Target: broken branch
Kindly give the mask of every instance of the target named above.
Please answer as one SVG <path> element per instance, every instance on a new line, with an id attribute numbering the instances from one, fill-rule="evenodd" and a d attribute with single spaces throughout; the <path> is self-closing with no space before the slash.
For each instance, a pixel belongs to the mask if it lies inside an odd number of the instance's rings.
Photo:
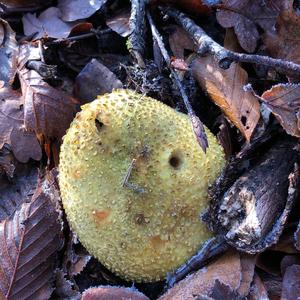
<path id="1" fill-rule="evenodd" d="M 166 9 L 166 14 L 171 17 L 187 31 L 191 36 L 195 42 L 199 46 L 198 50 L 198 54 L 203 56 L 208 53 L 212 54 L 218 63 L 220 67 L 224 69 L 228 69 L 233 62 L 243 62 L 256 64 L 261 65 L 265 65 L 273 68 L 282 73 L 285 72 L 291 75 L 300 75 L 300 65 L 292 62 L 280 59 L 275 59 L 268 56 L 255 55 L 235 52 L 226 49 L 220 45 L 207 35 L 205 31 L 184 14 L 172 8 Z"/>

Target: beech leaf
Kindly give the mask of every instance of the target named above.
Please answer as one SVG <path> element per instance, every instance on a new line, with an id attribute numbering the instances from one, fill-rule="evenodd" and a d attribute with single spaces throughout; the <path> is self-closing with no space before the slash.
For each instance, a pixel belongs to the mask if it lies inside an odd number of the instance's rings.
<path id="1" fill-rule="evenodd" d="M 29 58 L 32 46 L 28 45 L 24 45 L 20 47 L 20 53 L 18 71 L 19 78 L 21 83 L 21 87 L 24 105 L 24 118 L 25 128 L 28 130 L 35 131 L 38 136 L 42 136 L 49 139 L 61 139 L 74 117 L 77 110 L 78 101 L 58 89 L 51 86 L 43 80 L 41 76 L 36 71 L 26 69 L 26 62 Z"/>
<path id="2" fill-rule="evenodd" d="M 0 150 L 6 143 L 10 146 L 13 153 L 17 160 L 24 163 L 28 161 L 31 158 L 35 160 L 40 160 L 42 156 L 41 148 L 34 132 L 29 131 L 25 129 L 24 124 L 24 108 L 20 99 L 21 95 L 16 91 L 14 91 L 10 88 L 4 87 L 0 89 Z"/>
<path id="3" fill-rule="evenodd" d="M 48 179 L 40 179 L 36 191 L 29 203 L 23 203 L 19 210 L 17 210 L 12 218 L 5 220 L 0 223 L 0 299 L 20 300 L 23 299 L 48 299 L 53 290 L 51 286 L 53 278 L 57 252 L 63 245 L 61 212 L 58 207 L 59 190 L 55 187 L 51 173 Z"/>
<path id="4" fill-rule="evenodd" d="M 300 137 L 300 84 L 281 84 L 273 86 L 270 90 L 264 92 L 261 99 L 265 104 L 272 112 L 276 117 L 282 126 L 288 134 L 298 137 Z"/>
<path id="5" fill-rule="evenodd" d="M 191 67 L 194 76 L 202 88 L 207 91 L 212 100 L 221 108 L 229 120 L 239 129 L 249 143 L 251 137 L 260 117 L 260 106 L 258 101 L 254 95 L 249 91 L 245 91 L 243 87 L 248 81 L 248 76 L 246 71 L 236 63 L 232 63 L 229 69 L 226 70 L 220 69 L 217 62 L 210 56 L 205 57 L 199 57 L 194 60 Z"/>

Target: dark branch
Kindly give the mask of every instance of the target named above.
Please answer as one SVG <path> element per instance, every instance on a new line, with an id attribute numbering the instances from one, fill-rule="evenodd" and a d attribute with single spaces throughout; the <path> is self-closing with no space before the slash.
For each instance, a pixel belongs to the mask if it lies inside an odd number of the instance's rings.
<path id="1" fill-rule="evenodd" d="M 165 47 L 162 39 L 159 33 L 149 12 L 147 12 L 147 16 L 151 29 L 154 41 L 156 42 L 161 52 L 164 59 L 169 67 L 175 84 L 179 90 L 183 100 L 192 123 L 192 127 L 195 134 L 198 142 L 205 153 L 208 146 L 208 142 L 203 123 L 200 120 L 193 110 L 186 93 L 182 83 L 179 77 L 177 72 L 171 67 L 171 60 L 169 55 Z"/>
<path id="2" fill-rule="evenodd" d="M 217 43 L 211 38 L 210 38 L 202 28 L 195 24 L 195 22 L 182 13 L 172 8 L 166 9 L 166 14 L 171 17 L 175 19 L 178 24 L 179 24 L 188 32 L 199 47 L 198 54 L 203 55 L 207 53 L 212 54 L 218 62 L 220 67 L 224 69 L 228 69 L 232 62 L 243 62 L 252 63 L 260 65 L 265 65 L 273 68 L 277 70 L 282 73 L 285 73 L 289 75 L 300 75 L 300 65 L 292 62 L 279 59 L 275 59 L 268 56 L 264 56 L 240 53 L 234 52 L 226 49 Z"/>
<path id="3" fill-rule="evenodd" d="M 131 11 L 130 22 L 129 22 L 131 33 L 128 38 L 128 43 L 127 45 L 128 49 L 137 62 L 140 67 L 145 68 L 145 64 L 142 57 L 144 53 L 145 45 L 144 34 L 145 36 L 145 10 L 146 0 L 131 0 Z"/>

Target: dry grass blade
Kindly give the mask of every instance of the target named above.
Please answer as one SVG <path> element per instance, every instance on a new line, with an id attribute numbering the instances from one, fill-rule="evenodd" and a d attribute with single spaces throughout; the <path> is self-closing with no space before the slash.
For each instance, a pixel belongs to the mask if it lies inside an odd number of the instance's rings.
<path id="1" fill-rule="evenodd" d="M 49 180 L 40 180 L 35 193 L 29 203 L 24 203 L 18 211 L 14 214 L 13 218 L 3 221 L 0 226 L 0 299 L 20 300 L 25 299 L 48 299 L 52 291 L 51 284 L 56 256 L 57 251 L 62 247 L 63 242 L 61 217 L 57 205 L 58 191 L 54 185 L 51 176 Z"/>
<path id="2" fill-rule="evenodd" d="M 272 112 L 276 117 L 288 134 L 298 137 L 300 137 L 300 84 L 280 84 L 275 86 L 274 86 L 269 90 L 263 93 L 261 99 L 265 104 Z"/>

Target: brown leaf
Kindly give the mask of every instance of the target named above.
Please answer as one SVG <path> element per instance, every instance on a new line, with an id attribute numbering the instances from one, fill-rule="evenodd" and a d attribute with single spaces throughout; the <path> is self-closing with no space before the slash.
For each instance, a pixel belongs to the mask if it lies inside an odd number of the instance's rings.
<path id="1" fill-rule="evenodd" d="M 83 0 L 61 0 L 59 1 L 58 2 L 58 7 L 61 11 L 62 14 L 61 17 L 62 20 L 69 22 L 81 19 L 84 19 L 89 17 L 102 7 L 106 2 L 106 0 L 93 0 L 89 1 Z"/>
<path id="2" fill-rule="evenodd" d="M 255 261 L 255 256 L 246 254 L 241 254 L 241 274 L 242 278 L 241 279 L 241 283 L 237 291 L 238 292 L 240 296 L 244 297 L 248 295 L 250 291 L 250 287 L 254 277 Z"/>
<path id="3" fill-rule="evenodd" d="M 81 300 L 97 300 L 101 299 L 110 300 L 118 300 L 122 299 L 139 300 L 149 300 L 149 298 L 144 295 L 136 290 L 134 289 L 120 287 L 106 286 L 101 286 L 103 287 L 98 287 L 90 288 L 83 293 L 82 296 Z"/>
<path id="4" fill-rule="evenodd" d="M 274 86 L 269 90 L 264 92 L 261 98 L 264 102 L 267 107 L 271 110 L 287 133 L 296 137 L 300 137 L 300 84 L 280 84 Z"/>
<path id="5" fill-rule="evenodd" d="M 77 76 L 76 79 L 74 89 L 74 94 L 78 99 L 82 100 L 81 103 L 86 103 L 96 99 L 97 95 L 101 95 L 106 93 L 110 93 L 114 89 L 122 88 L 123 86 L 122 82 L 118 79 L 114 73 L 112 72 L 105 66 L 95 59 L 92 59 L 82 70 Z"/>
<path id="6" fill-rule="evenodd" d="M 252 53 L 256 48 L 259 37 L 258 26 L 268 32 L 273 32 L 277 17 L 281 10 L 291 8 L 292 6 L 292 1 L 286 0 L 269 0 L 262 2 L 263 1 L 239 0 L 224 0 L 221 8 L 217 13 L 217 20 L 223 27 L 228 28 L 233 27 L 240 43 L 244 50 Z"/>
<path id="7" fill-rule="evenodd" d="M 26 44 L 20 47 L 20 53 L 18 71 L 24 103 L 24 118 L 25 128 L 32 131 L 35 131 L 38 136 L 42 136 L 48 139 L 61 139 L 74 117 L 77 109 L 77 100 L 59 90 L 54 88 L 44 81 L 36 71 L 26 69 L 26 63 L 31 54 L 33 46 Z"/>
<path id="8" fill-rule="evenodd" d="M 257 274 L 255 274 L 254 277 L 253 283 L 251 287 L 249 298 L 249 300 L 256 300 L 269 299 L 267 291 L 263 283 Z"/>
<path id="9" fill-rule="evenodd" d="M 204 91 L 207 91 L 212 100 L 221 108 L 227 117 L 241 132 L 249 142 L 260 117 L 260 108 L 259 103 L 255 96 L 250 91 L 246 91 L 242 88 L 248 82 L 248 76 L 246 71 L 237 64 L 232 63 L 229 69 L 225 70 L 219 68 L 218 64 L 211 55 L 206 57 L 199 57 L 194 60 L 191 66 L 192 72 L 194 76 Z"/>
<path id="10" fill-rule="evenodd" d="M 4 20 L 0 18 L 0 64 L 1 66 L 0 79 L 6 83 L 11 83 L 13 82 L 17 67 L 17 63 L 18 47 L 17 42 L 15 38 L 15 32 L 11 28 L 9 24 Z"/>
<path id="11" fill-rule="evenodd" d="M 0 298 L 3 299 L 19 300 L 24 299 L 48 299 L 52 291 L 51 286 L 55 263 L 57 262 L 56 256 L 57 251 L 63 246 L 61 213 L 58 208 L 58 190 L 55 186 L 50 173 L 48 179 L 40 180 L 34 195 L 29 203 L 24 203 L 11 219 L 2 221 L 0 225 Z"/>
<path id="12" fill-rule="evenodd" d="M 289 267 L 288 267 L 285 273 L 283 278 L 281 299 L 288 300 L 292 300 L 299 299 L 300 295 L 300 265 L 293 265 Z"/>
<path id="13" fill-rule="evenodd" d="M 24 15 L 22 19 L 24 31 L 25 35 L 30 36 L 34 35 L 34 39 L 39 39 L 43 37 L 60 38 L 64 38 L 68 37 L 72 29 L 75 25 L 75 22 L 70 23 L 64 22 L 61 18 L 61 12 L 58 8 L 54 7 L 50 7 L 44 11 L 37 17 L 35 13 L 34 14 L 28 13 Z"/>
<path id="14" fill-rule="evenodd" d="M 37 184 L 38 176 L 38 169 L 30 164 L 26 164 L 17 168 L 13 181 L 2 178 L 0 180 L 0 222 L 11 217 L 17 209 L 19 209 L 24 202 L 29 202 L 33 195 Z"/>
<path id="15" fill-rule="evenodd" d="M 241 266 L 240 257 L 238 252 L 228 252 L 206 267 L 201 269 L 192 275 L 186 278 L 178 283 L 172 288 L 167 291 L 159 300 L 168 300 L 177 299 L 194 300 L 197 295 L 204 295 L 208 296 L 211 292 L 215 284 L 216 280 L 218 280 L 223 284 L 228 286 L 235 291 L 240 286 L 241 280 Z"/>
<path id="16" fill-rule="evenodd" d="M 8 144 L 11 148 L 14 155 L 19 161 L 25 163 L 31 158 L 35 160 L 40 160 L 42 156 L 42 151 L 35 134 L 29 131 L 24 128 L 24 109 L 20 99 L 20 94 L 10 88 L 3 87 L 0 91 L 0 149 L 3 148 L 4 144 Z"/>
<path id="17" fill-rule="evenodd" d="M 299 53 L 300 47 L 300 17 L 295 11 L 291 10 L 287 10 L 282 12 L 279 16 L 277 20 L 277 32 L 268 32 L 265 36 L 264 41 L 270 53 L 273 57 L 287 60 L 292 61 L 295 63 L 300 63 L 300 57 Z"/>
<path id="18" fill-rule="evenodd" d="M 56 270 L 56 275 L 55 288 L 54 292 L 52 296 L 54 299 L 77 300 L 81 299 L 81 295 L 77 288 L 71 281 L 66 279 L 65 276 L 64 272 L 61 270 Z"/>
<path id="19" fill-rule="evenodd" d="M 123 37 L 125 37 L 129 36 L 132 32 L 132 30 L 129 25 L 130 11 L 128 10 L 121 10 L 123 11 L 119 11 L 114 15 L 110 17 L 106 20 L 106 25 L 119 34 Z"/>
<path id="20" fill-rule="evenodd" d="M 36 10 L 42 7 L 49 5 L 50 2 L 51 4 L 51 0 L 1 0 L 0 3 L 1 5 L 1 9 L 6 13 L 20 12 Z"/>

